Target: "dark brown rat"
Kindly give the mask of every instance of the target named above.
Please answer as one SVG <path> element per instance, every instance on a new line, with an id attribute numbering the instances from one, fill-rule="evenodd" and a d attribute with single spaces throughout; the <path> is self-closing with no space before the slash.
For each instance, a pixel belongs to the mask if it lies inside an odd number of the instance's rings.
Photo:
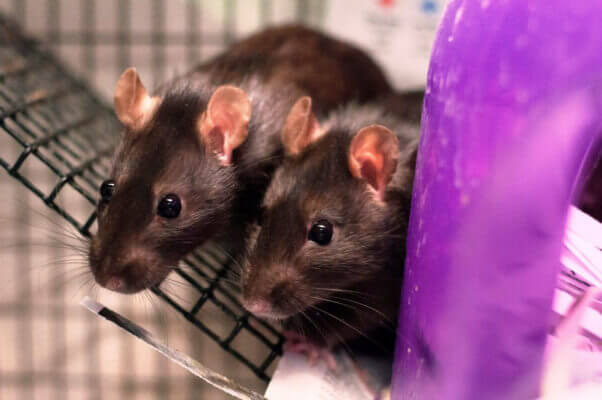
<path id="1" fill-rule="evenodd" d="M 290 110 L 282 137 L 286 154 L 285 161 L 276 171 L 264 198 L 262 219 L 256 224 L 249 240 L 248 254 L 243 263 L 243 305 L 258 316 L 283 320 L 286 328 L 298 331 L 312 344 L 329 347 L 364 336 L 381 327 L 388 327 L 391 334 L 396 323 L 405 252 L 405 243 L 419 126 L 385 111 L 383 103 L 372 106 L 349 105 L 320 122 L 311 109 L 311 98 L 303 97 Z"/>
<path id="2" fill-rule="evenodd" d="M 121 76 L 115 91 L 115 111 L 126 130 L 118 147 L 109 180 L 103 183 L 98 208 L 98 233 L 91 240 L 89 258 L 91 269 L 97 282 L 104 287 L 125 293 L 131 293 L 148 288 L 162 281 L 183 256 L 209 239 L 227 241 L 234 253 L 242 247 L 247 225 L 255 216 L 272 172 L 281 160 L 282 150 L 279 135 L 285 118 L 295 99 L 304 94 L 315 96 L 318 109 L 325 111 L 351 100 L 366 101 L 391 90 L 381 70 L 366 55 L 349 45 L 303 27 L 288 26 L 268 29 L 234 45 L 223 54 L 182 76 L 167 82 L 153 95 L 148 93 L 135 70 L 129 69 Z"/>
<path id="3" fill-rule="evenodd" d="M 210 74 L 214 82 L 228 83 L 237 81 L 252 72 L 264 82 L 273 83 L 293 83 L 311 96 L 318 112 L 333 109 L 350 100 L 365 102 L 393 91 L 383 72 L 368 55 L 357 47 L 305 27 L 296 25 L 289 26 L 270 28 L 232 45 L 227 51 L 210 62 L 199 67 L 196 71 Z"/>

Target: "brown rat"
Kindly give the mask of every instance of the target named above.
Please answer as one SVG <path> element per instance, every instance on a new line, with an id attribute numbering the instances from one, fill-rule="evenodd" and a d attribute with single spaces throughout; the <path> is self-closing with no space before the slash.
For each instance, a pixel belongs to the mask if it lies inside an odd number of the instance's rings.
<path id="1" fill-rule="evenodd" d="M 279 134 L 288 111 L 296 99 L 303 94 L 315 96 L 317 109 L 325 111 L 351 100 L 365 101 L 390 91 L 390 86 L 379 68 L 364 53 L 349 45 L 303 27 L 287 26 L 263 31 L 234 45 L 223 54 L 182 76 L 167 82 L 153 95 L 147 92 L 135 70 L 129 69 L 121 76 L 115 91 L 115 111 L 126 130 L 116 152 L 110 177 L 100 188 L 101 199 L 98 206 L 98 233 L 91 239 L 89 255 L 91 269 L 99 285 L 124 293 L 132 293 L 160 283 L 183 256 L 209 239 L 228 241 L 234 253 L 242 247 L 247 225 L 255 216 L 272 172 L 281 160 L 282 150 Z"/>
<path id="2" fill-rule="evenodd" d="M 292 108 L 287 118 L 282 137 L 286 155 L 284 162 L 276 171 L 265 195 L 262 218 L 254 227 L 248 243 L 248 253 L 243 263 L 243 303 L 248 310 L 259 316 L 283 320 L 286 328 L 298 331 L 310 342 L 316 345 L 330 347 L 368 334 L 380 327 L 388 327 L 391 334 L 396 323 L 405 252 L 405 244 L 419 126 L 384 110 L 397 109 L 386 102 L 375 105 L 349 105 L 320 122 L 313 112 L 311 98 L 303 97 Z"/>

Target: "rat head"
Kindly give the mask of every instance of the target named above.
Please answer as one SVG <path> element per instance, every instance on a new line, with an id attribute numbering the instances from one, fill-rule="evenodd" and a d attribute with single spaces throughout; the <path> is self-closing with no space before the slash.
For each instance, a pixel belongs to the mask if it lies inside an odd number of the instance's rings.
<path id="1" fill-rule="evenodd" d="M 89 251 L 89 262 L 96 281 L 102 286 L 124 293 L 133 293 L 160 283 L 181 258 L 216 232 L 229 218 L 228 214 L 237 187 L 232 164 L 233 151 L 245 141 L 252 105 L 243 90 L 230 86 L 221 86 L 205 96 L 198 89 L 183 85 L 170 88 L 160 97 L 150 97 L 134 69 L 128 69 L 122 75 L 115 90 L 114 103 L 117 116 L 124 126 L 125 132 L 116 153 L 109 179 L 101 184 L 98 208 L 98 233 L 92 238 Z"/>
<path id="2" fill-rule="evenodd" d="M 409 183 L 403 185 L 402 181 L 411 179 L 411 163 L 397 162 L 400 158 L 399 141 L 392 131 L 382 125 L 365 125 L 355 131 L 357 124 L 336 120 L 323 128 L 311 111 L 311 98 L 303 97 L 295 104 L 288 115 L 283 131 L 282 139 L 286 154 L 285 162 L 276 172 L 266 193 L 260 225 L 255 226 L 249 241 L 248 255 L 243 264 L 243 303 L 248 310 L 261 316 L 283 319 L 313 307 L 339 292 L 357 288 L 371 281 L 376 285 L 393 258 L 401 259 L 404 213 L 408 213 Z"/>

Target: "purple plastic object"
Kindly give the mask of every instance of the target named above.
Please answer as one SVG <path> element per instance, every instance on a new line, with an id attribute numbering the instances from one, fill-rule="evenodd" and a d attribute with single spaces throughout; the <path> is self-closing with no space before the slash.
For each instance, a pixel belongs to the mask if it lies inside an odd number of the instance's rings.
<path id="1" fill-rule="evenodd" d="M 527 399 L 538 395 L 543 352 L 550 319 L 550 312 L 568 206 L 578 186 L 582 165 L 599 139 L 602 123 L 602 0 L 485 0 L 481 1 L 451 1 L 440 26 L 430 64 L 413 201 L 392 395 L 394 399 L 442 400 Z"/>

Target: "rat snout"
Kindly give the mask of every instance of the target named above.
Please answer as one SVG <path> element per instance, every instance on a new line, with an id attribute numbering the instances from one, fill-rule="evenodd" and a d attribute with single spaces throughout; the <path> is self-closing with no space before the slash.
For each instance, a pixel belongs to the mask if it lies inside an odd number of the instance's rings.
<path id="1" fill-rule="evenodd" d="M 91 252 L 90 263 L 96 282 L 101 286 L 112 291 L 126 294 L 135 293 L 160 283 L 167 275 L 171 269 L 162 266 L 157 262 L 157 258 L 143 249 L 128 249 L 120 253 L 111 252 L 103 253 L 99 252 L 97 253 Z"/>
<path id="2" fill-rule="evenodd" d="M 109 278 L 104 287 L 110 290 L 119 292 L 122 287 L 124 287 L 125 283 L 124 283 L 123 279 L 117 278 Z"/>
<path id="3" fill-rule="evenodd" d="M 257 282 L 258 287 L 252 288 L 246 285 L 243 295 L 243 306 L 250 312 L 257 316 L 262 317 L 276 319 L 285 319 L 305 309 L 304 303 L 299 294 L 300 290 L 296 290 L 301 286 L 287 280 L 286 281 L 270 282 Z"/>
<path id="4" fill-rule="evenodd" d="M 120 265 L 113 265 L 102 274 L 96 274 L 96 281 L 102 286 L 110 290 L 126 294 L 135 293 L 149 288 L 161 282 L 167 275 L 169 271 L 168 269 L 157 268 L 152 264 L 145 263 L 141 260 L 137 260 Z"/>
<path id="5" fill-rule="evenodd" d="M 95 279 L 99 285 L 109 290 L 121 293 L 134 293 L 144 288 L 139 286 L 141 279 L 136 272 L 137 267 L 132 263 L 128 263 L 123 265 L 113 264 L 110 259 L 108 259 L 105 268 L 100 268 L 98 272 L 95 275 Z"/>
<path id="6" fill-rule="evenodd" d="M 243 306 L 249 311 L 254 314 L 258 316 L 268 316 L 271 314 L 272 308 L 271 304 L 267 301 L 262 299 L 256 299 L 258 300 L 244 301 L 243 299 Z"/>

